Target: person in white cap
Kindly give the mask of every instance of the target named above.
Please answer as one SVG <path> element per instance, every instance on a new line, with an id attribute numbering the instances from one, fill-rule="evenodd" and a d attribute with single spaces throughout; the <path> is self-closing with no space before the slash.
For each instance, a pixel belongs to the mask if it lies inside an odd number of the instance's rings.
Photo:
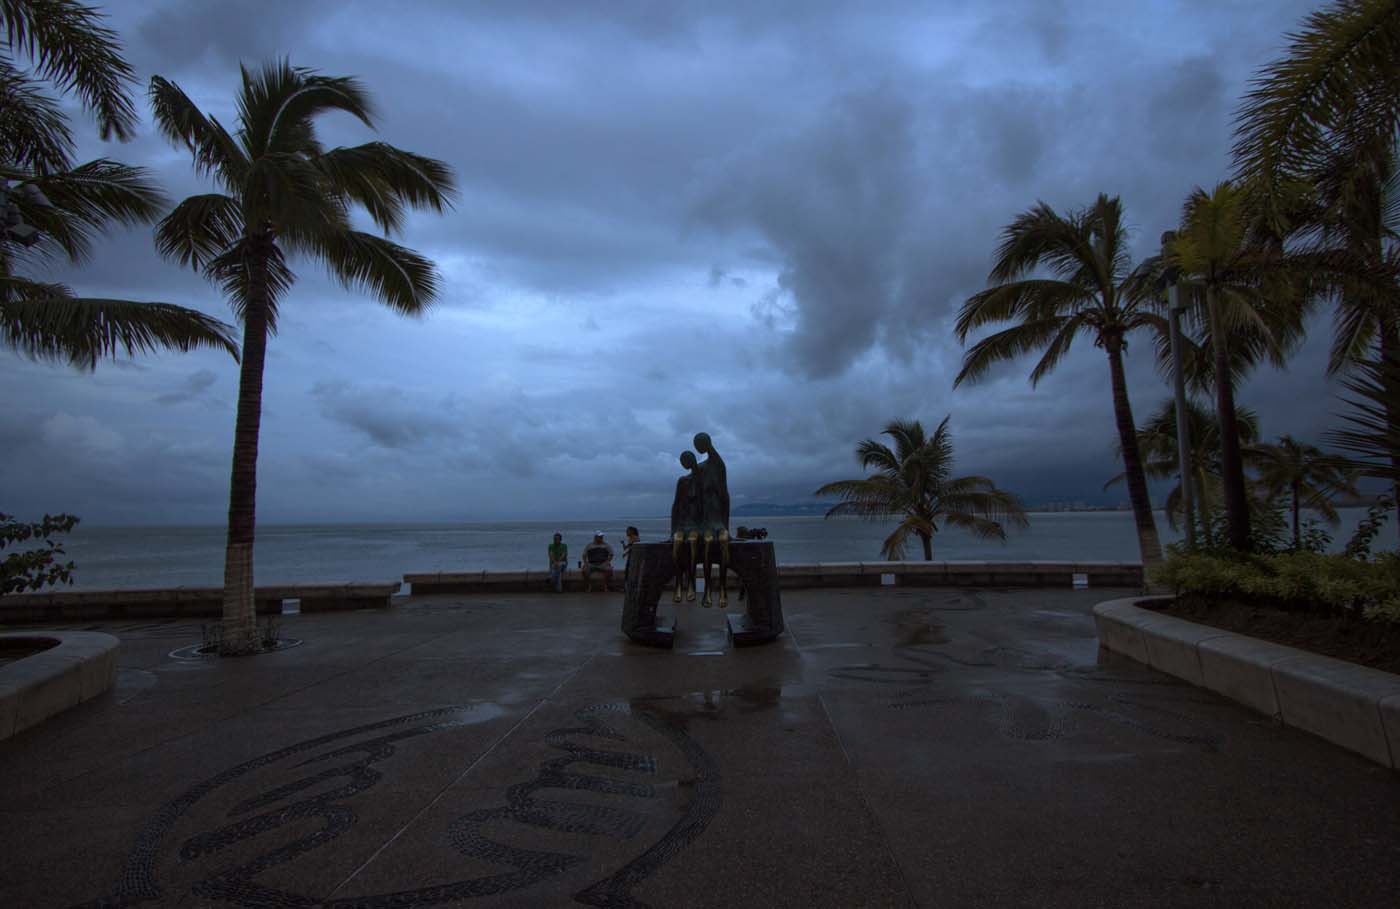
<path id="1" fill-rule="evenodd" d="M 613 569 L 614 550 L 604 541 L 604 534 L 599 530 L 594 536 L 593 541 L 584 549 L 581 567 L 588 592 L 592 591 L 593 575 L 598 574 L 602 575 L 604 592 L 609 592 Z"/>

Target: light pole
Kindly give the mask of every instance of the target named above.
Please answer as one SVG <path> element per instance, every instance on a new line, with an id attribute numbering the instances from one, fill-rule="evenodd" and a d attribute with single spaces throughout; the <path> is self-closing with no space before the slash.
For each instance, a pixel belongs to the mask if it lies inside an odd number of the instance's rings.
<path id="1" fill-rule="evenodd" d="M 35 206 L 47 208 L 52 204 L 37 187 L 31 184 L 23 184 L 13 189 L 8 179 L 0 177 L 0 240 L 10 240 L 28 248 L 36 244 L 40 238 L 40 232 L 30 224 L 25 223 L 15 197 L 22 197 Z"/>
<path id="2" fill-rule="evenodd" d="M 1196 549 L 1190 437 L 1184 378 L 1182 367 L 1180 318 L 1186 307 L 1180 303 L 1177 283 L 1178 271 L 1174 266 L 1168 266 L 1162 275 L 1167 287 L 1169 318 L 1170 346 L 1173 368 L 1174 388 L 1180 486 L 1184 514 L 1186 543 L 1189 550 Z M 1175 231 L 1167 231 L 1162 235 L 1161 243 L 1165 262 L 1168 244 L 1175 238 Z"/>

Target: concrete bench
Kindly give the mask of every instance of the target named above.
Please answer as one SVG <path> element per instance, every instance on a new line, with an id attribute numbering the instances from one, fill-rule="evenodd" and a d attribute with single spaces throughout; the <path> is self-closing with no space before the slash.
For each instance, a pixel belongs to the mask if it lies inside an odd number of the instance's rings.
<path id="1" fill-rule="evenodd" d="M 55 591 L 10 595 L 0 598 L 0 624 L 51 622 L 120 618 L 192 617 L 209 618 L 222 616 L 223 588 L 203 587 L 90 591 Z M 398 581 L 375 584 L 274 585 L 254 587 L 255 610 L 262 615 L 281 614 L 286 599 L 300 599 L 302 612 L 385 607 L 402 585 Z"/>

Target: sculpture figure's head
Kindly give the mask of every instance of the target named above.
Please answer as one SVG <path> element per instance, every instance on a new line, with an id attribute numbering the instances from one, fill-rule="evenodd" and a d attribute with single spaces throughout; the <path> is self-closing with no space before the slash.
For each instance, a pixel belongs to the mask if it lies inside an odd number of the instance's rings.
<path id="1" fill-rule="evenodd" d="M 704 453 L 710 452 L 712 447 L 710 438 L 708 434 L 704 432 L 700 432 L 695 435 L 693 441 L 694 446 L 699 452 Z"/>
<path id="2" fill-rule="evenodd" d="M 695 455 L 692 451 L 686 450 L 680 456 L 680 464 L 688 470 L 694 469 L 697 464 L 697 459 Z"/>

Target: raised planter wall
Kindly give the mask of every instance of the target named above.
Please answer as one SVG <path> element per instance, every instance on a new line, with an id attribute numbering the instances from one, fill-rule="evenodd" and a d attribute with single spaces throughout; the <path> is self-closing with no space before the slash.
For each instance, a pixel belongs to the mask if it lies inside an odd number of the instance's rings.
<path id="1" fill-rule="evenodd" d="M 1075 575 L 1083 575 L 1089 587 L 1142 587 L 1143 581 L 1141 564 L 1114 562 L 907 562 L 842 562 L 778 564 L 779 583 L 783 590 L 811 588 L 896 586 L 947 587 L 1005 586 L 1010 587 L 1073 587 Z M 412 595 L 543 591 L 549 589 L 550 577 L 547 569 L 525 569 L 510 571 L 483 571 L 404 574 L 404 582 L 410 585 Z M 573 592 L 582 591 L 585 585 L 580 572 L 573 570 L 564 573 L 564 590 Z M 622 573 L 620 565 L 613 575 L 613 586 L 620 589 Z M 738 581 L 731 571 L 731 584 Z"/>
<path id="2" fill-rule="evenodd" d="M 47 631 L 42 633 L 0 635 L 0 640 L 28 643 L 54 641 L 54 646 L 0 668 L 0 740 L 7 738 L 56 714 L 105 692 L 114 684 L 117 669 L 118 639 L 110 635 L 92 632 L 67 632 Z"/>
<path id="3" fill-rule="evenodd" d="M 1171 598 L 1132 598 L 1103 602 L 1093 609 L 1101 645 L 1203 688 L 1210 689 L 1290 726 L 1305 730 L 1393 769 L 1400 769 L 1400 675 L 1394 674 L 1143 609 L 1137 604 Z"/>

